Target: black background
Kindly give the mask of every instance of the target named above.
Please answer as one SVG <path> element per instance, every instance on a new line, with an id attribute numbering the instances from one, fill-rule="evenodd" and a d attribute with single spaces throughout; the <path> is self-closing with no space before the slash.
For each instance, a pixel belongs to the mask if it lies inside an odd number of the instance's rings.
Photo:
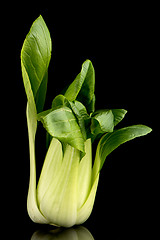
<path id="1" fill-rule="evenodd" d="M 27 2 L 22 6 L 11 3 L 10 6 L 3 5 L 4 15 L 1 20 L 1 51 L 2 55 L 1 68 L 1 91 L 1 125 L 3 142 L 2 153 L 2 172 L 3 176 L 1 181 L 2 199 L 4 210 L 4 222 L 7 227 L 6 236 L 12 235 L 21 239 L 30 239 L 34 231 L 42 228 L 47 230 L 47 227 L 32 223 L 27 214 L 26 204 L 29 176 L 29 155 L 27 130 L 25 110 L 26 106 L 26 98 L 21 75 L 20 53 L 23 42 L 34 20 L 41 14 L 49 29 L 52 40 L 52 57 L 49 68 L 49 77 L 46 108 L 50 106 L 52 99 L 68 84 L 73 81 L 76 76 L 80 71 L 82 63 L 87 59 L 91 60 L 94 66 L 96 75 L 96 109 L 111 108 L 123 108 L 129 111 L 118 127 L 122 127 L 140 123 L 150 126 L 154 131 L 150 134 L 123 145 L 112 153 L 106 161 L 100 175 L 100 180 L 93 211 L 90 217 L 84 225 L 92 234 L 95 239 L 101 239 L 101 235 L 108 239 L 123 236 L 132 236 L 140 231 L 139 235 L 154 233 L 157 227 L 155 219 L 158 214 L 157 204 L 158 190 L 158 167 L 159 155 L 158 150 L 159 142 L 159 129 L 158 124 L 159 113 L 158 94 L 159 66 L 158 23 L 157 6 L 146 4 L 126 4 L 118 3 L 109 4 L 98 2 L 91 3 L 83 2 L 50 4 L 41 1 L 35 4 Z M 43 146 L 39 142 L 38 158 L 42 159 L 45 152 Z"/>

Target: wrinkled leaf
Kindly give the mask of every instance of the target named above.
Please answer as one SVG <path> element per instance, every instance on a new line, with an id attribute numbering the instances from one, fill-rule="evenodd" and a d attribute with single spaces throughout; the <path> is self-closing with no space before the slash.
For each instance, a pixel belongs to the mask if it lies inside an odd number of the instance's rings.
<path id="1" fill-rule="evenodd" d="M 73 101 L 75 102 L 70 102 L 70 105 L 72 110 L 76 117 L 82 133 L 84 140 L 85 141 L 88 137 L 88 133 L 90 121 L 90 118 L 84 105 L 78 101 Z"/>
<path id="2" fill-rule="evenodd" d="M 62 95 L 59 95 L 55 97 L 52 103 L 52 109 L 56 109 L 64 106 L 69 107 L 72 111 L 76 118 L 79 126 L 81 130 L 84 140 L 85 141 L 88 137 L 87 138 L 87 133 L 89 128 L 89 124 L 90 116 L 89 116 L 85 107 L 81 102 L 74 100 L 76 101 L 69 101 L 66 97 Z"/>
<path id="3" fill-rule="evenodd" d="M 84 152 L 84 141 L 79 125 L 78 125 L 75 117 L 70 108 L 64 106 L 55 110 L 46 111 L 38 115 L 38 120 L 42 121 L 44 127 L 51 136 L 56 138 L 63 142 L 65 142 L 76 148 L 81 151 Z"/>

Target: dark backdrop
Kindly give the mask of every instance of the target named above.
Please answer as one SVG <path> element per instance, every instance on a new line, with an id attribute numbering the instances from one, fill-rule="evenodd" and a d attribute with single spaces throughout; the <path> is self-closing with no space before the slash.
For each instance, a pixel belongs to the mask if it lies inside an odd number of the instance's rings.
<path id="1" fill-rule="evenodd" d="M 52 100 L 65 86 L 71 82 L 80 71 L 81 65 L 86 59 L 90 59 L 94 65 L 96 76 L 96 109 L 103 108 L 123 108 L 129 111 L 119 127 L 140 123 L 153 127 L 153 132 L 145 137 L 139 138 L 123 145 L 110 155 L 106 161 L 101 173 L 95 204 L 91 216 L 84 225 L 90 230 L 95 239 L 101 239 L 100 234 L 107 237 L 112 236 L 124 236 L 128 231 L 129 237 L 141 230 L 142 235 L 149 232 L 152 226 L 156 229 L 155 217 L 157 213 L 157 185 L 158 177 L 157 173 L 159 128 L 158 127 L 158 90 L 159 68 L 157 56 L 159 56 L 157 26 L 158 16 L 156 11 L 157 7 L 149 4 L 115 4 L 89 3 L 71 3 L 49 4 L 41 1 L 34 5 L 27 2 L 22 6 L 11 4 L 8 11 L 2 19 L 1 37 L 2 43 L 1 48 L 4 55 L 2 60 L 1 73 L 5 72 L 1 78 L 3 85 L 1 93 L 2 100 L 1 127 L 4 133 L 2 150 L 6 159 L 2 160 L 5 177 L 2 178 L 2 199 L 5 212 L 4 221 L 8 228 L 12 226 L 14 230 L 6 232 L 22 239 L 30 239 L 34 231 L 43 227 L 31 222 L 26 212 L 26 200 L 28 188 L 29 172 L 29 156 L 27 130 L 25 111 L 26 105 L 26 98 L 21 75 L 20 60 L 20 53 L 23 42 L 34 20 L 41 14 L 46 22 L 52 37 L 52 57 L 49 68 L 49 77 L 46 107 L 48 107 Z M 39 153 L 40 157 L 45 153 L 42 146 Z M 4 6 L 4 14 L 8 7 Z"/>

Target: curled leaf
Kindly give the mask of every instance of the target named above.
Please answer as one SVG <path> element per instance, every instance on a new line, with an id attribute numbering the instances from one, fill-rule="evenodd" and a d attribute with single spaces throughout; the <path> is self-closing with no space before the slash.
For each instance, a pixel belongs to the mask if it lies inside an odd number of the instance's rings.
<path id="1" fill-rule="evenodd" d="M 51 136 L 56 138 L 63 142 L 65 142 L 76 148 L 81 151 L 84 152 L 84 142 L 81 130 L 71 109 L 67 107 L 64 106 L 57 109 L 53 110 L 46 111 L 40 114 L 39 115 L 38 120 L 42 121 L 44 127 Z"/>

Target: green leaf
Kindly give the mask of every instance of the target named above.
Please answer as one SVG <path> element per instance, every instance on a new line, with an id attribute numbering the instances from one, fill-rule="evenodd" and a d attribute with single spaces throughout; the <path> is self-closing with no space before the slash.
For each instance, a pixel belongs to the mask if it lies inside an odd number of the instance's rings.
<path id="1" fill-rule="evenodd" d="M 36 192 L 36 170 L 35 147 L 35 137 L 37 129 L 37 111 L 42 111 L 45 99 L 47 84 L 47 72 L 49 64 L 51 53 L 51 41 L 49 32 L 45 23 L 41 16 L 36 19 L 31 28 L 23 44 L 21 52 L 21 64 L 23 80 L 28 102 L 27 103 L 27 120 L 29 140 L 30 160 L 30 178 L 28 195 L 27 202 L 27 207 L 29 215 L 34 222 L 41 223 L 48 223 L 48 222 L 41 213 L 38 207 Z"/>
<path id="2" fill-rule="evenodd" d="M 90 116 L 88 114 L 86 109 L 84 105 L 78 101 L 73 101 L 75 102 L 70 102 L 70 105 L 73 112 L 74 113 L 82 133 L 84 141 L 88 138 L 88 133 L 90 121 Z"/>
<path id="3" fill-rule="evenodd" d="M 49 64 L 51 56 L 51 43 L 50 34 L 46 25 L 42 17 L 43 16 L 41 16 L 36 19 L 31 28 L 23 44 L 23 46 L 21 52 L 21 62 L 23 79 L 28 101 L 30 101 L 30 97 L 32 93 L 33 97 L 35 98 L 31 100 L 33 101 L 34 100 L 36 104 L 37 110 L 37 112 L 42 111 L 45 99 L 46 92 L 47 86 L 47 78 L 48 80 L 47 73 Z"/>
<path id="4" fill-rule="evenodd" d="M 115 149 L 120 145 L 137 137 L 139 137 L 147 134 L 151 132 L 152 130 L 152 129 L 144 125 L 134 125 L 132 126 L 123 128 L 110 133 L 105 134 L 100 140 L 97 147 L 96 156 L 93 170 L 94 172 L 93 176 L 94 174 L 95 178 L 96 176 L 101 169 L 104 163 L 107 156 Z"/>
<path id="5" fill-rule="evenodd" d="M 95 99 L 94 90 L 95 92 L 95 74 L 93 66 L 90 60 L 87 60 L 83 63 L 81 71 L 77 76 L 75 80 L 71 83 L 64 95 L 68 100 L 72 101 L 76 100 L 76 99 L 84 104 L 88 112 L 90 113 L 94 111 Z"/>
<path id="6" fill-rule="evenodd" d="M 69 107 L 72 111 L 76 118 L 79 126 L 81 130 L 84 140 L 85 141 L 88 137 L 87 138 L 87 133 L 89 128 L 90 118 L 84 105 L 80 102 L 75 100 L 76 101 L 69 101 L 66 97 L 62 95 L 59 95 L 55 97 L 52 103 L 52 109 L 56 109 L 64 106 L 67 107 Z"/>
<path id="7" fill-rule="evenodd" d="M 74 105 L 73 109 L 76 115 L 84 119 L 85 120 L 89 118 L 89 116 L 87 112 L 86 107 L 80 102 L 76 100 L 75 102 L 74 100 Z"/>
<path id="8" fill-rule="evenodd" d="M 42 111 L 43 111 L 43 109 L 45 101 L 47 89 L 48 75 L 48 71 L 46 71 L 46 72 L 39 88 L 36 95 L 36 103 L 37 111 L 38 113 Z"/>
<path id="9" fill-rule="evenodd" d="M 70 107 L 70 103 L 68 99 L 64 96 L 60 94 L 61 95 L 56 96 L 52 102 L 52 109 L 56 109 L 63 106 Z"/>
<path id="10" fill-rule="evenodd" d="M 95 135 L 96 136 L 101 133 L 112 132 L 114 128 L 114 116 L 112 112 L 112 110 L 98 110 L 100 111 L 96 111 L 92 116 L 91 121 L 91 133 Z"/>
<path id="11" fill-rule="evenodd" d="M 115 126 L 126 116 L 124 115 L 128 112 L 124 109 L 112 109 L 112 112 L 114 116 L 114 124 Z"/>
<path id="12" fill-rule="evenodd" d="M 80 127 L 79 127 L 75 117 L 70 108 L 64 106 L 57 109 L 56 110 L 46 111 L 38 115 L 38 120 L 41 120 L 45 129 L 47 130 L 50 135 L 60 140 L 61 141 L 69 144 L 75 148 L 83 152 L 84 152 L 84 140 L 81 131 Z"/>

